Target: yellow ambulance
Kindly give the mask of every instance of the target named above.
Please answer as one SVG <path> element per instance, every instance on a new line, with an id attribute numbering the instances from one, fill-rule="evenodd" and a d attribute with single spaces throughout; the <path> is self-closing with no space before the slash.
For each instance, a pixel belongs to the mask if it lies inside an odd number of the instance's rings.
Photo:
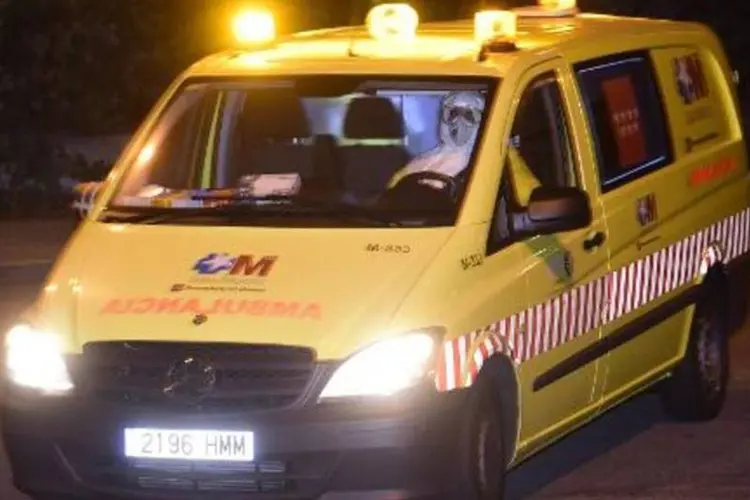
<path id="1" fill-rule="evenodd" d="M 570 0 L 549 0 L 517 10 L 483 10 L 467 21 L 424 23 L 408 3 L 374 6 L 363 25 L 277 37 L 270 12 L 246 11 L 233 20 L 239 47 L 195 63 L 168 89 L 102 185 L 86 187 L 86 216 L 60 256 L 36 302 L 6 335 L 3 434 L 17 488 L 38 500 L 75 499 L 404 499 L 439 493 L 461 500 L 501 499 L 507 469 L 645 388 L 659 384 L 668 413 L 680 419 L 707 420 L 720 413 L 727 388 L 729 334 L 741 319 L 744 290 L 736 276 L 750 248 L 748 168 L 732 70 L 717 37 L 702 25 L 584 13 Z"/>

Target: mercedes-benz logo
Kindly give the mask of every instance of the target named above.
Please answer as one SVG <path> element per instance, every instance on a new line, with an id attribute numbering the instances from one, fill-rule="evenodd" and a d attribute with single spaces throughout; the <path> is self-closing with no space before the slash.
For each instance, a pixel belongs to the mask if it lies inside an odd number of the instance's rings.
<path id="1" fill-rule="evenodd" d="M 167 374 L 167 382 L 163 391 L 165 395 L 173 399 L 191 402 L 198 402 L 204 398 L 213 391 L 216 383 L 216 374 L 214 368 L 208 363 L 193 356 L 189 356 L 172 364 Z"/>

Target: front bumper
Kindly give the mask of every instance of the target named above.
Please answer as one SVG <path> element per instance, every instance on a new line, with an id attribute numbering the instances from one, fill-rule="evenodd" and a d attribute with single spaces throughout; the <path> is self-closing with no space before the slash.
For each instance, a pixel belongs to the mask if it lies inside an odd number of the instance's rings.
<path id="1" fill-rule="evenodd" d="M 287 410 L 240 414 L 234 413 L 210 414 L 157 412 L 75 398 L 47 399 L 11 391 L 5 401 L 2 430 L 16 488 L 28 494 L 64 494 L 86 499 L 116 498 L 121 499 L 244 500 L 269 499 L 372 500 L 424 498 L 440 495 L 451 488 L 464 393 L 438 394 L 428 391 L 391 401 L 334 403 Z M 226 465 L 217 464 L 187 465 L 181 463 L 125 459 L 123 451 L 123 429 L 127 427 L 196 428 L 250 430 L 255 434 L 256 461 L 252 464 Z"/>

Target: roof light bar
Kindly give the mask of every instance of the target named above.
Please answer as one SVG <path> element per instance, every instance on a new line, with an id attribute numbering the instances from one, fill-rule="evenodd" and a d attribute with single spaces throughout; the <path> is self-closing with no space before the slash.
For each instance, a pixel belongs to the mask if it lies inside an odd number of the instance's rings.
<path id="1" fill-rule="evenodd" d="M 412 38 L 416 35 L 416 32 L 419 25 L 419 16 L 416 10 L 407 3 L 386 3 L 375 6 L 371 9 L 367 15 L 366 24 L 369 32 L 372 37 L 379 40 L 400 40 Z"/>

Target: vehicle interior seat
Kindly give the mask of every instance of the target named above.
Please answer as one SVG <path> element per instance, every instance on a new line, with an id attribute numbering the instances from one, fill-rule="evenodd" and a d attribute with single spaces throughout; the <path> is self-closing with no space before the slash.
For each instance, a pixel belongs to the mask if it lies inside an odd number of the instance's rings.
<path id="1" fill-rule="evenodd" d="M 344 121 L 344 145 L 342 149 L 343 167 L 343 179 L 346 190 L 359 197 L 369 197 L 378 195 L 385 191 L 392 176 L 409 162 L 410 156 L 404 145 L 405 129 L 402 116 L 389 98 L 375 96 L 355 97 L 349 104 Z"/>
<path id="2" fill-rule="evenodd" d="M 313 142 L 309 120 L 302 102 L 292 89 L 286 90 L 276 89 L 255 89 L 248 92 L 244 107 L 236 123 L 230 163 L 232 186 L 237 186 L 242 178 L 246 175 L 299 173 L 303 180 L 314 176 Z"/>

